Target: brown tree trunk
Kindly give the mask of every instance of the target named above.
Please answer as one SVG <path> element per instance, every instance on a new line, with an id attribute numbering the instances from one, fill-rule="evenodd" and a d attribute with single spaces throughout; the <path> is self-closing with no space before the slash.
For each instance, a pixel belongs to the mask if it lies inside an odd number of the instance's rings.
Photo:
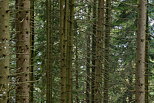
<path id="1" fill-rule="evenodd" d="M 90 75 L 91 71 L 91 66 L 90 68 L 91 60 L 91 48 L 90 50 L 91 46 L 91 36 L 90 32 L 88 32 L 87 35 L 87 52 L 86 67 L 86 75 L 87 73 L 86 80 L 86 103 L 90 103 L 90 99 L 91 97 L 90 98 L 91 94 L 90 96 L 91 87 L 90 89 L 91 83 L 91 78 L 90 80 L 91 76 L 91 73 Z M 89 6 L 88 9 L 88 19 L 90 22 L 91 18 L 91 6 Z M 90 30 L 90 27 L 88 27 L 87 31 L 91 31 Z"/>
<path id="2" fill-rule="evenodd" d="M 47 53 L 46 57 L 47 55 L 47 59 L 46 68 L 47 68 L 46 73 L 46 81 L 47 79 L 46 88 L 46 93 L 47 103 L 52 103 L 52 45 L 53 47 L 52 43 L 52 39 L 51 24 L 51 0 L 46 0 L 46 13 L 47 23 L 46 27 L 47 39 Z"/>
<path id="3" fill-rule="evenodd" d="M 149 103 L 149 31 L 148 26 L 149 28 L 148 23 L 149 19 L 148 18 L 148 8 L 147 11 L 147 17 L 145 18 L 147 18 L 146 22 L 147 20 L 146 25 L 146 38 L 145 51 L 145 64 L 146 62 L 145 67 L 145 103 Z M 148 0 L 147 0 L 147 4 L 148 2 Z"/>
<path id="4" fill-rule="evenodd" d="M 30 29 L 31 33 L 31 37 L 30 38 L 31 42 L 30 40 L 31 46 L 30 44 L 31 50 L 31 58 L 29 59 L 31 59 L 30 63 L 31 61 L 30 75 L 30 82 L 31 80 L 30 87 L 30 103 L 33 103 L 33 88 L 34 80 L 33 76 L 34 64 L 34 0 L 29 1 L 31 2 L 31 4 L 30 9 L 31 7 L 30 11 L 31 10 L 30 14 L 31 18 L 30 16 L 31 20 L 31 31 Z"/>
<path id="5" fill-rule="evenodd" d="M 16 40 L 17 38 L 16 47 L 16 56 L 17 60 L 16 65 L 16 71 L 17 75 L 16 82 L 16 103 L 29 103 L 30 95 L 30 82 L 29 84 L 30 77 L 29 72 L 30 74 L 30 0 L 16 0 L 17 15 L 16 16 Z"/>
<path id="6" fill-rule="evenodd" d="M 60 39 L 61 45 L 60 43 L 61 47 L 61 103 L 71 103 L 73 102 L 72 95 L 72 42 L 73 26 L 74 12 L 73 7 L 74 9 L 74 0 L 61 0 L 60 3 L 60 23 L 61 21 L 60 25 L 61 41 Z"/>
<path id="7" fill-rule="evenodd" d="M 0 3 L 0 103 L 8 103 L 9 95 L 8 96 L 9 86 L 9 69 L 10 59 L 9 55 L 10 57 L 9 42 L 10 38 L 9 31 L 9 1 L 7 0 L 1 0 Z"/>
<path id="8" fill-rule="evenodd" d="M 92 42 L 92 70 L 91 77 L 92 75 L 91 84 L 91 102 L 94 103 L 95 103 L 95 88 L 96 90 L 95 85 L 95 69 L 96 63 L 95 65 L 96 59 L 96 0 L 93 0 L 93 5 L 94 3 L 93 8 L 93 27 Z"/>
<path id="9" fill-rule="evenodd" d="M 61 51 L 61 62 L 60 60 L 61 64 L 61 103 L 66 103 L 66 47 L 67 43 L 66 39 L 67 40 L 65 32 L 65 17 L 66 19 L 64 12 L 65 14 L 65 7 L 64 9 L 65 3 L 65 1 L 64 0 L 60 0 L 60 43 L 61 49 L 60 47 Z"/>
<path id="10" fill-rule="evenodd" d="M 145 62 L 145 52 L 146 36 L 146 22 L 147 16 L 146 18 L 147 10 L 147 0 L 139 0 L 139 13 L 138 22 L 137 37 L 137 52 L 136 57 L 137 55 L 136 62 L 136 93 L 135 95 L 136 103 L 145 103 L 145 65 L 146 67 Z"/>
<path id="11" fill-rule="evenodd" d="M 96 91 L 95 96 L 95 103 L 102 103 L 102 75 L 103 65 L 102 67 L 103 61 L 103 46 L 104 42 L 103 44 L 104 30 L 104 0 L 99 0 L 98 5 L 98 17 L 97 26 L 96 41 L 96 64 L 95 68 L 96 66 L 95 70 L 96 68 L 95 73 L 95 93 Z"/>
<path id="12" fill-rule="evenodd" d="M 110 46 L 109 48 L 110 39 L 111 25 L 111 0 L 107 0 L 106 3 L 106 11 L 105 15 L 106 13 L 105 18 L 105 36 L 104 41 L 105 41 L 104 56 L 105 60 L 104 61 L 104 96 L 103 94 L 104 98 L 104 103 L 108 103 L 109 97 L 108 95 L 109 91 L 109 68 L 110 70 L 109 64 L 110 66 L 109 61 L 110 63 L 109 58 L 109 53 L 110 51 L 109 50 Z"/>

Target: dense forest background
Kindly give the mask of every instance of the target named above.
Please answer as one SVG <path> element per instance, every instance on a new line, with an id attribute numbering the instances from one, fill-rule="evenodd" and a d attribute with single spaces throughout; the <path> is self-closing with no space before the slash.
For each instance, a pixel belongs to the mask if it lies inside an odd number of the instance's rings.
<path id="1" fill-rule="evenodd" d="M 154 0 L 0 0 L 0 103 L 154 103 Z"/>

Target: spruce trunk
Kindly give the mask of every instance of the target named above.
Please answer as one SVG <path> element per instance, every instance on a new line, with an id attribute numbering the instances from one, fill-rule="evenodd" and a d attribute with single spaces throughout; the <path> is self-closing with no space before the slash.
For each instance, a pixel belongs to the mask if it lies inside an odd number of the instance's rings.
<path id="1" fill-rule="evenodd" d="M 47 103 L 52 103 L 52 44 L 51 40 L 52 42 L 51 38 L 52 39 L 51 24 L 51 0 L 46 0 L 46 11 L 47 23 L 46 27 L 47 39 L 47 52 L 46 56 L 47 54 L 47 58 L 46 69 L 47 67 L 46 74 L 46 78 L 47 82 L 46 87 L 46 93 Z"/>
<path id="2" fill-rule="evenodd" d="M 29 84 L 30 76 L 30 43 L 30 0 L 16 0 L 16 7 L 17 11 L 16 20 L 16 40 L 17 38 L 16 47 L 16 59 L 17 57 L 16 66 L 16 99 L 16 103 L 29 103 L 30 95 L 30 82 Z"/>
<path id="3" fill-rule="evenodd" d="M 104 56 L 105 60 L 104 61 L 104 96 L 103 94 L 104 98 L 104 103 L 108 103 L 109 99 L 108 92 L 109 94 L 109 68 L 110 70 L 109 65 L 109 61 L 110 63 L 109 58 L 109 53 L 110 51 L 109 50 L 110 46 L 109 48 L 110 38 L 111 24 L 111 0 L 107 0 L 106 2 L 106 6 L 105 21 L 105 36 L 104 41 L 105 41 Z"/>
<path id="4" fill-rule="evenodd" d="M 103 54 L 102 56 L 103 52 L 103 46 L 104 42 L 103 44 L 104 30 L 104 0 L 99 0 L 98 5 L 98 15 L 97 26 L 96 41 L 96 66 L 95 70 L 96 68 L 95 73 L 95 93 L 96 91 L 95 96 L 95 103 L 102 103 L 102 78 L 103 62 L 103 58 L 102 60 L 103 56 L 102 58 Z"/>
<path id="5" fill-rule="evenodd" d="M 1 87 L 0 92 L 0 103 L 8 103 L 8 99 L 9 99 L 8 95 L 9 87 L 9 70 L 10 58 L 9 41 L 10 40 L 9 29 L 9 2 L 8 0 L 1 0 L 0 3 L 0 69 L 1 67 L 0 74 L 0 89 Z"/>
<path id="6" fill-rule="evenodd" d="M 145 103 L 145 65 L 146 67 L 145 62 L 145 53 L 146 49 L 145 51 L 146 37 L 146 22 L 147 16 L 146 18 L 147 10 L 147 0 L 139 0 L 139 11 L 138 22 L 137 37 L 137 50 L 136 57 L 137 55 L 136 60 L 136 91 L 135 95 L 136 103 Z"/>

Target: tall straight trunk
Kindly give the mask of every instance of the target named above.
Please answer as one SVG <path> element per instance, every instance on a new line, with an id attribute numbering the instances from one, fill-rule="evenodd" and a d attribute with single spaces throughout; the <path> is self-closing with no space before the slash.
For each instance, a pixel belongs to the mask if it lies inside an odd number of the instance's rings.
<path id="1" fill-rule="evenodd" d="M 46 0 L 46 10 L 47 14 L 46 12 L 47 20 L 46 30 L 47 36 L 47 59 L 46 68 L 47 66 L 46 74 L 46 78 L 47 82 L 46 87 L 46 93 L 47 103 L 52 103 L 52 44 L 51 40 L 52 38 L 51 33 L 52 35 L 51 28 L 51 0 Z"/>
<path id="2" fill-rule="evenodd" d="M 0 69 L 1 67 L 0 72 L 0 89 L 1 87 L 0 92 L 0 103 L 8 103 L 9 97 L 8 93 L 9 89 L 9 65 L 10 59 L 9 54 L 10 56 L 9 45 L 10 36 L 9 33 L 9 1 L 7 0 L 1 0 L 0 3 Z"/>
<path id="3" fill-rule="evenodd" d="M 31 80 L 30 89 L 30 103 L 33 103 L 33 86 L 34 82 L 33 78 L 34 64 L 34 0 L 29 1 L 31 2 L 30 6 L 31 4 L 30 8 L 31 12 L 30 14 L 31 22 L 31 31 L 30 29 L 31 33 L 31 37 L 30 38 L 31 42 L 30 40 L 31 46 L 30 44 L 31 48 L 31 58 L 29 59 L 31 59 L 30 63 L 31 61 L 30 75 L 30 82 Z"/>
<path id="4" fill-rule="evenodd" d="M 110 70 L 109 65 L 109 51 L 110 53 L 109 48 L 110 38 L 111 24 L 111 0 L 107 0 L 106 3 L 106 8 L 105 19 L 106 17 L 105 22 L 105 36 L 104 41 L 105 41 L 104 56 L 105 60 L 104 61 L 104 96 L 103 94 L 104 98 L 104 103 L 108 103 L 109 98 L 108 94 L 109 90 L 109 68 Z"/>
<path id="5" fill-rule="evenodd" d="M 74 41 L 72 39 L 74 31 L 73 33 L 74 28 L 73 30 L 74 26 L 73 27 L 74 16 L 74 0 L 69 0 L 68 5 L 69 7 L 67 8 L 69 8 L 67 12 L 69 12 L 70 13 L 68 17 L 69 18 L 68 21 L 68 30 L 69 28 L 68 33 L 68 43 L 67 48 L 68 46 L 68 52 L 67 50 L 68 54 L 68 59 L 67 57 L 68 61 L 68 72 L 67 70 L 68 74 L 68 91 L 67 89 L 68 93 L 68 101 L 67 99 L 68 103 L 73 103 L 72 92 L 72 49 L 73 45 L 72 41 Z"/>
<path id="6" fill-rule="evenodd" d="M 75 58 L 76 56 L 75 61 L 75 71 L 76 85 L 76 93 L 77 91 L 76 96 L 76 103 L 79 103 L 79 92 L 78 94 L 79 88 L 79 69 L 78 58 L 79 60 L 78 53 L 78 35 L 76 32 L 76 36 L 75 40 L 76 38 L 75 43 L 76 47 L 75 52 Z M 77 30 L 77 26 L 75 29 Z"/>
<path id="7" fill-rule="evenodd" d="M 147 17 L 146 22 L 146 38 L 145 51 L 145 64 L 146 62 L 145 67 L 145 103 L 149 103 L 149 30 L 148 26 L 149 28 L 148 23 L 149 19 L 148 18 L 148 8 L 147 11 L 147 15 L 146 19 Z M 148 2 L 148 0 L 147 0 L 147 4 Z"/>
<path id="8" fill-rule="evenodd" d="M 104 42 L 103 44 L 104 30 L 104 0 L 99 0 L 98 5 L 98 15 L 97 26 L 96 41 L 96 64 L 95 68 L 96 66 L 95 70 L 96 68 L 95 73 L 95 93 L 96 91 L 95 96 L 95 103 L 102 103 L 102 72 L 103 68 L 102 63 L 103 65 L 102 61 L 103 62 L 102 56 L 104 55 L 102 55 L 103 51 L 102 52 L 103 48 L 103 46 Z"/>
<path id="9" fill-rule="evenodd" d="M 66 103 L 66 47 L 67 41 L 65 40 L 67 40 L 65 32 L 65 13 L 64 15 L 65 11 L 65 7 L 64 9 L 65 5 L 65 1 L 64 0 L 60 0 L 60 42 L 61 56 L 61 62 L 60 60 L 61 64 L 61 103 Z"/>
<path id="10" fill-rule="evenodd" d="M 145 103 L 145 65 L 146 67 L 145 62 L 145 53 L 146 49 L 145 51 L 146 37 L 146 22 L 147 16 L 146 18 L 147 14 L 146 16 L 147 12 L 147 0 L 139 0 L 139 11 L 138 22 L 137 37 L 137 52 L 136 57 L 137 55 L 136 62 L 136 91 L 135 95 L 136 103 Z"/>
<path id="11" fill-rule="evenodd" d="M 127 94 L 128 98 L 128 103 L 131 103 L 133 100 L 133 94 L 131 90 L 133 89 L 133 76 L 134 78 L 133 73 L 133 68 L 134 70 L 133 65 L 134 61 L 132 61 L 129 63 L 129 67 L 131 68 L 127 68 L 131 70 L 129 70 L 128 83 L 129 81 L 128 90 L 128 96 Z"/>
<path id="12" fill-rule="evenodd" d="M 91 77 L 92 75 L 91 86 L 91 102 L 94 103 L 95 103 L 95 88 L 96 90 L 95 85 L 95 69 L 96 63 L 95 65 L 96 55 L 96 1 L 98 0 L 93 0 L 94 5 L 93 6 L 93 27 L 92 42 L 92 70 Z"/>
<path id="13" fill-rule="evenodd" d="M 61 0 L 60 3 L 60 25 L 61 41 L 61 103 L 71 103 L 73 102 L 72 97 L 72 42 L 73 26 L 74 12 L 73 7 L 74 9 L 74 0 Z"/>
<path id="14" fill-rule="evenodd" d="M 17 38 L 16 47 L 16 59 L 17 57 L 16 66 L 16 99 L 16 103 L 29 103 L 30 95 L 30 82 L 29 84 L 30 76 L 30 43 L 30 0 L 16 0 L 17 15 L 16 16 L 16 40 Z"/>
<path id="15" fill-rule="evenodd" d="M 90 76 L 91 70 L 90 71 L 91 68 L 90 66 L 91 62 L 91 48 L 90 50 L 91 46 L 91 38 L 90 40 L 91 36 L 90 32 L 88 32 L 87 35 L 87 54 L 86 67 L 86 72 L 87 76 L 86 77 L 86 103 L 90 103 L 90 92 L 91 88 L 90 90 L 91 78 L 90 80 L 91 74 Z M 90 22 L 91 12 L 91 7 L 89 4 L 88 11 L 88 19 Z M 91 30 L 90 29 L 90 27 L 89 27 L 87 31 Z"/>

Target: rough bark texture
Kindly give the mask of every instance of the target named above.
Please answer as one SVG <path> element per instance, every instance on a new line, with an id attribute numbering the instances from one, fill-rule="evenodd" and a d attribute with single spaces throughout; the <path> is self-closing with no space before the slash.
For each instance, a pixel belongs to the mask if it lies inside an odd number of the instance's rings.
<path id="1" fill-rule="evenodd" d="M 102 67 L 103 63 L 103 60 L 102 55 L 103 57 L 102 53 L 103 55 L 103 45 L 104 29 L 104 0 L 99 0 L 98 5 L 98 15 L 97 26 L 96 41 L 96 66 L 95 70 L 96 68 L 95 73 L 95 103 L 102 103 L 102 75 L 103 65 Z"/>
<path id="2" fill-rule="evenodd" d="M 109 65 L 110 65 L 109 62 L 109 48 L 110 38 L 111 24 L 111 0 L 107 0 L 106 3 L 106 8 L 105 19 L 106 17 L 105 22 L 105 39 L 104 37 L 105 42 L 104 55 L 105 60 L 104 61 L 104 96 L 103 94 L 104 98 L 104 103 L 108 103 L 109 98 L 108 94 L 109 90 L 109 68 L 110 70 Z"/>
<path id="3" fill-rule="evenodd" d="M 9 1 L 7 0 L 1 0 L 0 3 L 0 103 L 7 103 L 8 99 L 9 83 L 9 77 L 8 79 L 9 73 L 9 59 L 10 61 L 9 53 L 10 55 L 9 48 L 9 42 L 10 38 L 9 33 L 9 5 L 8 7 Z"/>
<path id="4" fill-rule="evenodd" d="M 46 87 L 46 91 L 47 103 L 52 103 L 52 42 L 51 41 L 52 37 L 51 34 L 52 36 L 51 27 L 51 0 L 46 0 L 46 10 L 47 14 L 46 12 L 47 20 L 46 30 L 47 36 L 47 61 L 46 65 L 47 63 L 46 68 L 47 66 L 46 75 L 47 82 Z"/>
<path id="5" fill-rule="evenodd" d="M 146 4 L 147 4 L 147 0 L 139 0 L 139 13 L 138 22 L 137 37 L 137 52 L 136 57 L 137 55 L 136 62 L 136 92 L 135 97 L 136 99 L 136 103 L 145 103 L 145 52 L 146 36 L 146 18 L 147 20 L 146 14 L 147 10 L 145 9 L 147 9 Z"/>
<path id="6" fill-rule="evenodd" d="M 17 38 L 16 47 L 16 56 L 17 60 L 16 65 L 16 84 L 16 103 L 29 103 L 30 95 L 30 82 L 29 84 L 30 77 L 29 72 L 30 74 L 30 0 L 16 0 L 16 7 L 17 11 L 16 20 L 16 40 Z"/>

